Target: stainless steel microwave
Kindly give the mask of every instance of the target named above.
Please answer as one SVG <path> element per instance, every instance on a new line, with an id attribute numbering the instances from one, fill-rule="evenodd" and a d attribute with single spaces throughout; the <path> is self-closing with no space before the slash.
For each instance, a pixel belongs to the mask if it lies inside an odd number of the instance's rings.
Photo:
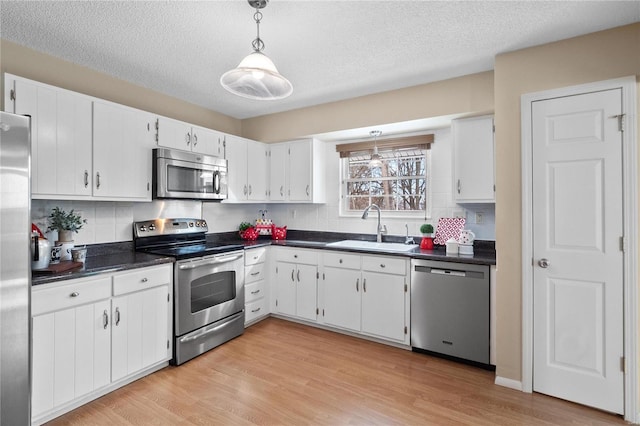
<path id="1" fill-rule="evenodd" d="M 207 200 L 222 200 L 227 198 L 227 160 L 205 155 L 189 152 L 156 147 L 153 151 L 153 199 L 184 199 Z"/>

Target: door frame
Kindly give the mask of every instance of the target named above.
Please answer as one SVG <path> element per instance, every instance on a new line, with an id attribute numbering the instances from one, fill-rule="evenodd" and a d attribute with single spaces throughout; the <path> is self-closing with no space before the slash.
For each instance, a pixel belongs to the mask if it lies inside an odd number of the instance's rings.
<path id="1" fill-rule="evenodd" d="M 638 237 L 638 161 L 636 76 L 621 78 L 525 94 L 521 96 L 521 157 L 522 179 L 522 391 L 530 393 L 533 391 L 533 241 L 532 210 L 533 202 L 532 183 L 532 102 L 542 100 L 621 88 L 624 119 L 622 158 L 623 178 L 623 230 L 625 238 L 623 258 L 623 304 L 625 371 L 624 376 L 624 420 L 636 423 L 640 418 L 638 411 Z"/>

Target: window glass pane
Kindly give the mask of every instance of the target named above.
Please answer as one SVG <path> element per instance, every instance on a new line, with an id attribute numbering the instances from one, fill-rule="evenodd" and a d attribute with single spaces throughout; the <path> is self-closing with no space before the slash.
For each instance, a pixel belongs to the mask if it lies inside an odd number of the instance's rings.
<path id="1" fill-rule="evenodd" d="M 367 178 L 371 177 L 371 170 L 368 166 L 368 163 L 359 163 L 355 164 L 350 164 L 349 171 L 350 177 L 355 178 Z"/>
<path id="2" fill-rule="evenodd" d="M 369 195 L 369 191 L 370 183 L 369 181 L 358 181 L 354 182 L 347 182 L 347 195 Z"/>
<path id="3" fill-rule="evenodd" d="M 368 197 L 347 197 L 348 201 L 348 205 L 350 210 L 356 210 L 360 211 L 365 209 L 369 204 L 370 202 Z"/>

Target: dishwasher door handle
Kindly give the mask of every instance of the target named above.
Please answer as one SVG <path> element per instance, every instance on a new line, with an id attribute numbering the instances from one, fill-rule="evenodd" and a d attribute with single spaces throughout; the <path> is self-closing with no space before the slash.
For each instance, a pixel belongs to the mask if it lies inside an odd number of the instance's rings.
<path id="1" fill-rule="evenodd" d="M 448 275 L 461 277 L 465 277 L 466 275 L 467 274 L 463 271 L 449 270 L 440 269 L 436 269 L 432 268 L 431 273 L 435 274 Z"/>

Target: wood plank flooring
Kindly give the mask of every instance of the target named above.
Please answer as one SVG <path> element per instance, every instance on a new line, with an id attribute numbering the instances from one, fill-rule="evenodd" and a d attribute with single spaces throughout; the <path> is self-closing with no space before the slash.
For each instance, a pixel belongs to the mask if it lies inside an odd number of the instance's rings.
<path id="1" fill-rule="evenodd" d="M 178 367 L 169 367 L 109 394 L 52 421 L 52 425 L 364 425 L 586 425 L 626 424 L 620 417 L 539 394 L 528 394 L 494 385 L 494 373 L 469 366 L 278 319 L 270 318 L 247 329 L 244 335 Z"/>

